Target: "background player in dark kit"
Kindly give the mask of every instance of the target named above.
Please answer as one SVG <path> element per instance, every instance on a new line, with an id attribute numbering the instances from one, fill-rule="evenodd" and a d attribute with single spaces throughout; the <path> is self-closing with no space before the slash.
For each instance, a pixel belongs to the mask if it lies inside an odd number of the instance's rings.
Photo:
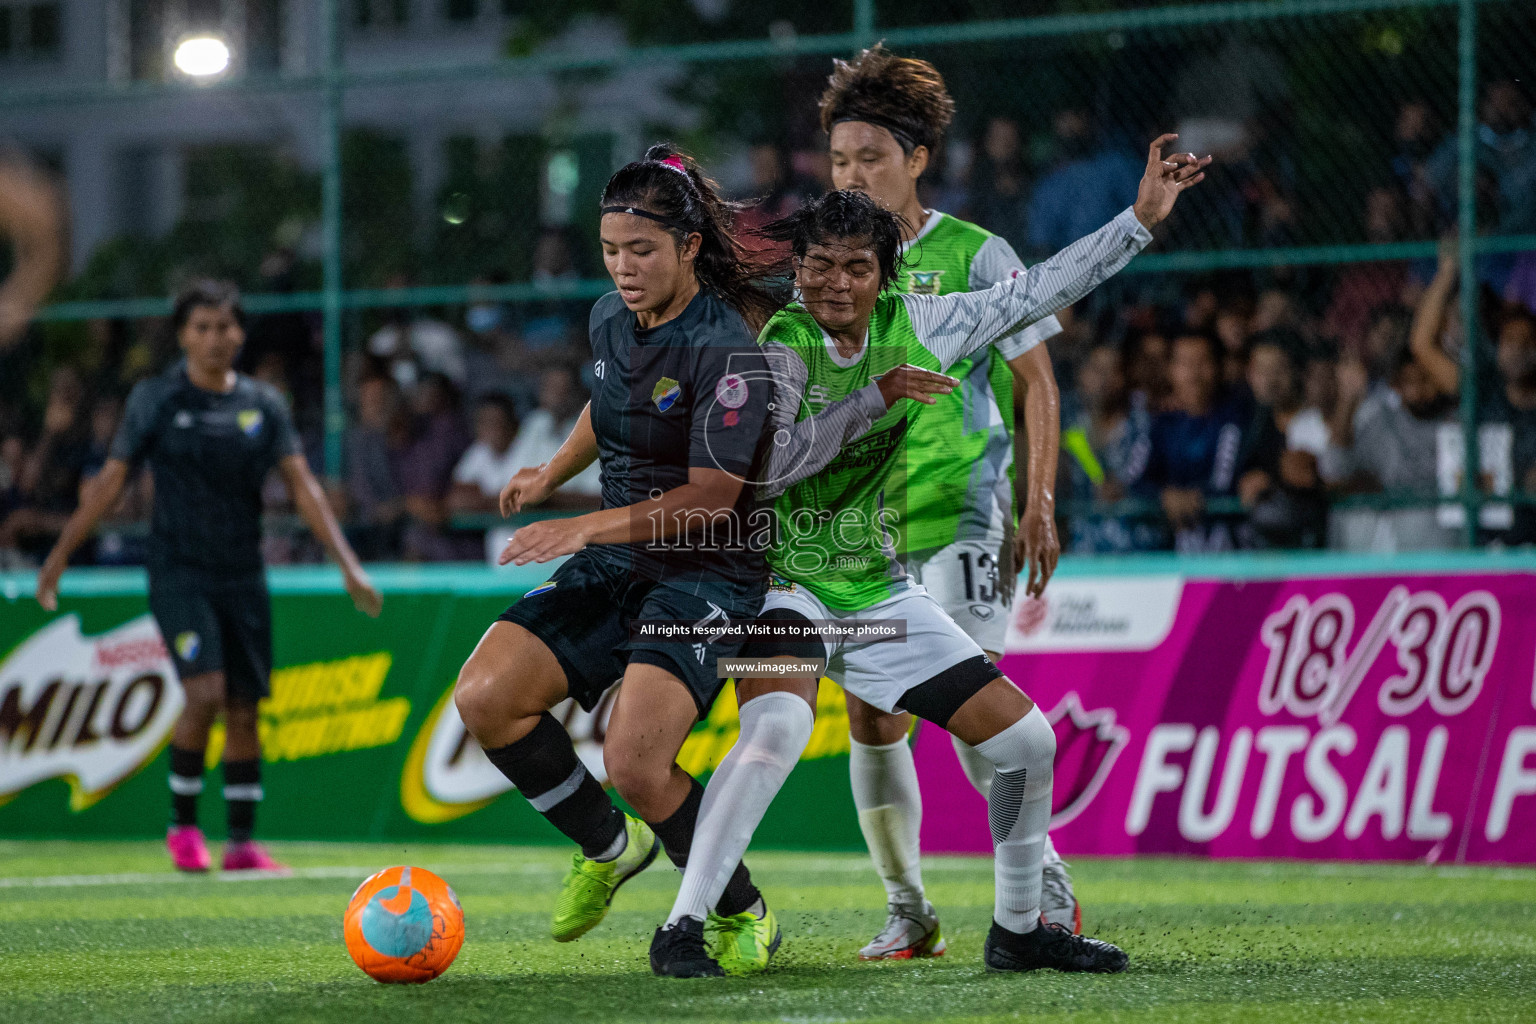
<path id="1" fill-rule="evenodd" d="M 147 461 L 155 482 L 148 563 L 151 609 L 173 656 L 187 702 L 174 728 L 171 747 L 172 823 L 166 843 L 179 870 L 206 871 L 212 862 L 195 818 L 210 727 L 221 712 L 227 729 L 223 764 L 229 831 L 224 870 L 281 869 L 252 838 L 256 803 L 262 798 L 257 705 L 268 694 L 271 665 L 271 612 L 260 551 L 262 482 L 274 465 L 282 473 L 302 517 L 343 570 L 347 589 L 359 611 L 377 617 L 382 601 L 344 537 L 318 483 L 304 459 L 284 398 L 267 385 L 232 370 L 244 338 L 239 295 L 233 284 L 200 281 L 178 296 L 171 322 L 186 359 L 134 388 L 107 460 L 39 572 L 36 597 L 47 610 L 56 610 L 58 581 L 71 555 L 114 506 L 133 467 Z"/>

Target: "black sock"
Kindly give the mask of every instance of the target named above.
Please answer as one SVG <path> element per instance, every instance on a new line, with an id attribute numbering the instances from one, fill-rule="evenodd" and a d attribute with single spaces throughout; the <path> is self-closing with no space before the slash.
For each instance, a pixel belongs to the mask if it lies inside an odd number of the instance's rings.
<path id="1" fill-rule="evenodd" d="M 677 811 L 663 821 L 648 823 L 661 842 L 669 858 L 678 869 L 683 869 L 686 865 L 704 791 L 703 785 L 692 779 L 692 785 L 689 794 Z M 749 872 L 743 863 L 739 862 L 716 908 L 716 912 L 724 916 L 730 916 L 748 910 L 760 897 L 760 892 L 751 881 Z"/>
<path id="2" fill-rule="evenodd" d="M 260 782 L 260 759 L 238 760 L 223 763 L 224 790 L 228 819 L 228 838 L 230 842 L 248 842 L 253 836 L 256 807 L 262 797 L 262 788 Z"/>
<path id="3" fill-rule="evenodd" d="M 172 808 L 171 825 L 179 827 L 197 825 L 198 801 L 203 789 L 203 777 L 205 752 L 201 750 L 189 750 L 172 745 L 170 749 L 170 774 L 169 783 L 172 796 Z"/>
<path id="4" fill-rule="evenodd" d="M 552 715 L 545 712 L 529 735 L 511 744 L 485 751 L 487 757 L 517 788 L 541 814 L 566 836 L 581 846 L 584 856 L 594 859 L 612 847 L 624 829 L 624 817 L 600 785 L 583 766 L 576 754 L 569 735 Z"/>

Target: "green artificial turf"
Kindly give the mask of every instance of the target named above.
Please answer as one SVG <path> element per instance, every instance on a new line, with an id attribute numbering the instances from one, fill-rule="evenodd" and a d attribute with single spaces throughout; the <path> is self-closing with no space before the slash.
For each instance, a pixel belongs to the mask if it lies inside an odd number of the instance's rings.
<path id="1" fill-rule="evenodd" d="M 559 946 L 547 938 L 547 921 L 568 853 L 553 849 L 417 845 L 272 844 L 275 854 L 299 869 L 293 879 L 228 881 L 170 875 L 162 851 L 153 843 L 0 843 L 0 1020 L 41 1024 L 143 1022 L 433 1022 L 517 1024 L 654 1021 L 782 1022 L 1047 1020 L 1265 1022 L 1536 1021 L 1536 870 L 1142 860 L 1073 863 L 1088 931 L 1121 944 L 1132 955 L 1130 971 L 1118 976 L 987 975 L 979 960 L 991 907 L 990 863 L 977 859 L 931 858 L 925 875 L 951 945 L 946 957 L 930 961 L 860 965 L 853 954 L 883 920 L 883 894 L 862 855 L 755 853 L 748 859 L 785 928 L 785 944 L 769 973 L 748 979 L 673 981 L 650 976 L 645 951 L 675 892 L 677 874 L 658 865 L 624 889 L 606 923 L 578 942 Z M 399 862 L 435 869 L 457 889 L 466 913 L 467 942 L 449 973 L 427 986 L 379 986 L 353 966 L 340 939 L 342 910 L 356 884 L 370 871 Z"/>

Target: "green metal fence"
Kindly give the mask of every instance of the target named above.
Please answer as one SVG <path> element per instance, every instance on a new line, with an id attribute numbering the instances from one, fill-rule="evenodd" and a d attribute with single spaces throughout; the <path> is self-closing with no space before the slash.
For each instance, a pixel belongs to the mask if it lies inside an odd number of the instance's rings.
<path id="1" fill-rule="evenodd" d="M 1359 205 L 1376 167 L 1391 158 L 1390 121 L 1403 98 L 1420 97 L 1455 141 L 1453 218 L 1461 265 L 1460 309 L 1467 328 L 1461 406 L 1468 465 L 1477 465 L 1478 261 L 1488 255 L 1536 250 L 1536 223 L 1479 224 L 1478 173 L 1479 89 L 1489 75 L 1529 75 L 1536 66 L 1536 7 L 1527 0 L 1260 0 L 1232 3 L 1144 3 L 1132 10 L 1105 10 L 1115 3 L 1082 0 L 1089 12 L 999 18 L 1018 7 L 986 0 L 933 5 L 894 0 L 785 5 L 784 9 L 818 29 L 801 35 L 794 20 L 774 22 L 754 37 L 730 38 L 731 26 L 758 25 L 764 12 L 751 5 L 727 4 L 750 15 L 681 43 L 657 44 L 632 31 L 633 46 L 599 54 L 535 52 L 482 64 L 424 65 L 402 70 L 348 70 L 343 62 L 342 0 L 322 0 L 321 67 L 316 73 L 235 80 L 199 87 L 144 83 L 113 85 L 66 83 L 0 95 L 0 107 L 63 108 L 76 104 L 121 103 L 123 110 L 192 88 L 207 95 L 246 96 L 298 93 L 314 97 L 323 139 L 319 216 L 322 257 L 319 289 L 247 296 L 251 313 L 319 309 L 324 323 L 325 465 L 331 475 L 340 471 L 346 418 L 341 394 L 343 340 L 347 311 L 494 301 L 512 304 L 593 297 L 608 289 L 605 280 L 583 280 L 550 287 L 519 283 L 474 286 L 447 282 L 402 289 L 363 287 L 346 279 L 343 156 L 344 103 L 349 91 L 373 87 L 622 73 L 637 68 L 683 70 L 682 88 L 713 97 L 778 81 L 813 86 L 826 74 L 826 59 L 882 39 L 895 50 L 932 58 L 950 78 L 964 117 L 1001 109 L 1027 120 L 1045 120 L 1064 106 L 1085 106 L 1105 133 L 1136 146 L 1165 124 L 1180 91 L 1218 105 L 1232 64 L 1259 84 L 1260 101 L 1285 110 L 1273 154 L 1278 172 L 1253 155 L 1255 181 L 1277 172 L 1287 179 L 1290 219 L 1280 225 L 1239 223 L 1197 200 L 1189 204 L 1175 235 L 1131 264 L 1129 275 L 1182 274 L 1240 268 L 1302 268 L 1435 258 L 1434 230 L 1407 228 L 1390 240 L 1370 240 L 1360 224 Z M 90 295 L 42 310 L 44 322 L 164 315 L 170 303 L 162 297 L 106 299 Z M 1473 473 L 1461 484 L 1470 538 L 1475 536 L 1481 496 Z M 789 97 L 760 95 L 765 106 L 788 102 L 810 109 L 814 90 Z M 1279 84 L 1265 97 L 1265 66 Z M 846 16 L 847 31 L 822 30 Z"/>

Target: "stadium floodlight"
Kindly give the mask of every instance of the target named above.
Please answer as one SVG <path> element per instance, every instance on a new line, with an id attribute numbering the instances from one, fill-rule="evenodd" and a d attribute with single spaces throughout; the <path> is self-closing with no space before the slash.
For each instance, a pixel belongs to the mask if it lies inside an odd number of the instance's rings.
<path id="1" fill-rule="evenodd" d="M 185 38 L 176 47 L 173 58 L 175 66 L 185 75 L 195 78 L 210 78 L 224 72 L 230 64 L 230 50 L 225 41 L 216 35 L 198 35 Z"/>

